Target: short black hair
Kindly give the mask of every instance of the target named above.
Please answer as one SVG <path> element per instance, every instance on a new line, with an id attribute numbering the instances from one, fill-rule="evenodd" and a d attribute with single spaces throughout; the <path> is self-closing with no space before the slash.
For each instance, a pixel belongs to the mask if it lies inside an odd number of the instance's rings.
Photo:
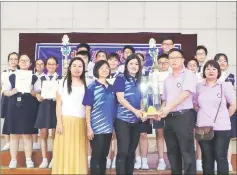
<path id="1" fill-rule="evenodd" d="M 219 61 L 219 60 L 222 55 L 225 59 L 228 65 L 228 58 L 226 54 L 222 53 L 219 53 L 215 55 L 214 60 Z"/>
<path id="2" fill-rule="evenodd" d="M 190 61 L 195 61 L 197 65 L 197 67 L 199 67 L 199 63 L 197 59 L 195 58 L 191 58 L 187 63 L 186 67 Z"/>
<path id="3" fill-rule="evenodd" d="M 105 51 L 101 50 L 99 50 L 98 52 L 97 50 L 96 56 L 95 54 L 96 59 L 99 53 L 104 53 L 106 56 L 107 59 L 107 53 Z"/>
<path id="4" fill-rule="evenodd" d="M 200 46 L 197 46 L 195 54 L 198 50 L 204 50 L 206 55 L 208 54 L 207 48 L 203 45 L 198 45 Z"/>
<path id="5" fill-rule="evenodd" d="M 172 36 L 163 36 L 160 42 L 162 43 L 166 40 L 171 40 L 173 43 L 174 45 L 174 37 Z"/>
<path id="6" fill-rule="evenodd" d="M 177 51 L 178 52 L 182 55 L 183 58 L 184 56 L 184 54 L 183 50 L 175 48 L 174 48 L 170 49 L 170 51 L 168 52 L 168 56 L 173 52 Z"/>
<path id="7" fill-rule="evenodd" d="M 221 76 L 221 69 L 219 63 L 215 60 L 210 60 L 206 62 L 203 68 L 203 78 L 206 78 L 205 71 L 208 66 L 211 66 L 217 69 L 218 70 L 218 74 L 217 78 L 218 80 Z"/>
<path id="8" fill-rule="evenodd" d="M 107 60 L 111 59 L 112 58 L 116 58 L 120 63 L 120 57 L 118 53 L 113 52 L 111 53 L 107 56 Z"/>
<path id="9" fill-rule="evenodd" d="M 77 46 L 77 50 L 80 48 L 85 47 L 89 53 L 90 50 L 90 46 L 86 43 L 81 43 Z"/>
<path id="10" fill-rule="evenodd" d="M 157 61 L 159 61 L 159 59 L 164 58 L 168 59 L 168 54 L 164 53 L 163 53 L 162 54 L 158 56 Z"/>
<path id="11" fill-rule="evenodd" d="M 132 51 L 132 53 L 135 53 L 135 50 L 133 46 L 129 45 L 125 45 L 123 49 L 123 53 L 125 50 L 126 49 L 128 49 Z"/>
<path id="12" fill-rule="evenodd" d="M 99 60 L 101 61 L 96 62 L 94 68 L 93 69 L 93 73 L 94 77 L 99 78 L 99 75 L 98 70 L 105 64 L 109 66 L 107 67 L 110 67 L 107 61 L 105 60 Z M 111 71 L 109 71 L 109 74 L 107 78 L 110 76 Z"/>
<path id="13" fill-rule="evenodd" d="M 77 51 L 76 56 L 79 55 L 88 56 L 88 61 L 89 63 L 91 58 L 90 57 L 90 53 L 87 51 L 82 51 L 84 50 L 78 52 Z"/>

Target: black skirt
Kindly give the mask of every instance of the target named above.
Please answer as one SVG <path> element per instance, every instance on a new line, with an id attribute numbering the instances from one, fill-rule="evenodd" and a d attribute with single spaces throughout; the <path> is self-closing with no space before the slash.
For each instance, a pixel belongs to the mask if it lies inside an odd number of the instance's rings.
<path id="1" fill-rule="evenodd" d="M 8 106 L 7 108 L 8 104 L 8 98 L 10 98 L 2 94 L 1 99 L 1 118 L 6 118 L 7 114 Z"/>
<path id="2" fill-rule="evenodd" d="M 37 111 L 37 99 L 30 94 L 28 93 L 21 94 L 19 93 L 10 97 L 9 96 L 7 123 L 7 129 L 10 134 L 37 134 L 38 130 L 34 127 L 36 119 Z"/>
<path id="3" fill-rule="evenodd" d="M 40 129 L 44 128 L 51 129 L 55 129 L 56 127 L 57 120 L 56 119 L 56 101 L 45 99 L 47 100 L 45 100 L 39 104 L 39 108 L 35 125 L 35 128 Z"/>

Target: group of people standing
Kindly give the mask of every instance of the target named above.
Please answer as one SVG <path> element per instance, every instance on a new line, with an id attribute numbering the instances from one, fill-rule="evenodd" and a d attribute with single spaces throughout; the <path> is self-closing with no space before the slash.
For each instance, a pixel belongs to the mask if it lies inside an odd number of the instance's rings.
<path id="1" fill-rule="evenodd" d="M 165 80 L 162 95 L 162 106 L 159 114 L 152 119 L 144 119 L 144 115 L 140 85 L 142 76 L 147 76 L 153 73 L 147 71 L 144 66 L 146 59 L 144 55 L 137 53 L 133 47 L 128 45 L 123 48 L 125 63 L 120 65 L 120 56 L 116 53 L 107 54 L 104 50 L 98 51 L 94 63 L 90 59 L 90 46 L 86 44 L 79 44 L 75 57 L 71 59 L 65 79 L 55 73 L 59 63 L 55 57 L 49 57 L 45 62 L 40 59 L 35 61 L 35 74 L 32 74 L 32 88 L 31 93 L 20 93 L 15 87 L 15 81 L 17 74 L 17 66 L 22 70 L 28 70 L 31 65 L 31 60 L 27 55 L 9 54 L 8 59 L 10 69 L 6 71 L 9 75 L 8 80 L 2 82 L 2 111 L 1 116 L 5 118 L 3 130 L 3 134 L 10 135 L 10 142 L 5 149 L 10 146 L 11 160 L 8 168 L 17 168 L 17 155 L 19 136 L 23 136 L 27 168 L 33 168 L 34 164 L 31 158 L 32 154 L 32 140 L 40 130 L 40 142 L 42 153 L 42 161 L 40 168 L 52 167 L 52 174 L 87 174 L 90 167 L 91 174 L 105 174 L 107 168 L 116 168 L 116 174 L 133 174 L 134 169 L 149 169 L 147 157 L 149 144 L 147 135 L 152 133 L 152 125 L 156 132 L 157 149 L 159 158 L 157 169 L 164 170 L 168 167 L 164 159 L 164 147 L 166 146 L 172 174 L 181 174 L 184 168 L 184 174 L 196 174 L 197 171 L 201 171 L 205 174 L 214 174 L 216 166 L 217 174 L 228 174 L 231 167 L 231 153 L 228 157 L 228 149 L 230 150 L 230 140 L 234 135 L 236 127 L 236 95 L 234 87 L 235 81 L 234 76 L 228 72 L 228 57 L 224 54 L 217 54 L 213 60 L 207 60 L 207 49 L 203 46 L 198 46 L 194 58 L 190 60 L 186 64 L 183 51 L 174 47 L 174 41 L 172 37 L 162 39 L 162 52 L 158 57 L 159 71 L 170 73 Z M 195 142 L 194 134 L 195 126 L 201 127 L 213 125 L 215 134 L 213 140 Z M 55 99 L 44 99 L 41 95 L 42 81 L 58 81 L 58 88 Z M 47 141 L 49 129 L 52 129 L 53 147 L 53 158 L 49 164 L 47 157 Z M 214 118 L 217 111 L 219 111 L 215 123 Z M 46 65 L 47 75 L 43 72 Z"/>

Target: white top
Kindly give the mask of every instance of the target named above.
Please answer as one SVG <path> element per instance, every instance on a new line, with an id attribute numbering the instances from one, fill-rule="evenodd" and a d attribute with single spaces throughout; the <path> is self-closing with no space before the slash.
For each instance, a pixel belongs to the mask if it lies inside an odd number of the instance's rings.
<path id="1" fill-rule="evenodd" d="M 37 79 L 37 80 L 34 85 L 33 84 L 32 90 L 36 91 L 40 91 L 41 87 L 41 84 L 39 83 L 41 83 L 39 79 Z M 12 86 L 10 81 L 8 77 L 7 83 L 6 81 L 6 85 L 4 85 L 4 89 L 2 90 L 8 90 L 8 91 L 12 90 Z M 20 70 L 18 70 L 13 73 L 17 76 L 17 74 L 18 74 Z"/>
<path id="2" fill-rule="evenodd" d="M 3 71 L 1 74 L 1 89 L 2 87 L 1 95 L 5 89 L 6 91 L 8 86 L 9 81 L 9 77 L 10 75 L 15 73 L 17 70 L 13 71 L 9 69 L 10 70 Z"/>
<path id="3" fill-rule="evenodd" d="M 62 116 L 70 116 L 82 118 L 85 118 L 85 107 L 86 106 L 82 105 L 83 97 L 84 99 L 85 90 L 84 86 L 79 87 L 73 87 L 72 85 L 72 91 L 69 96 L 67 86 L 67 82 L 66 80 L 63 87 L 63 81 L 61 81 L 61 83 L 59 86 L 58 92 L 61 96 L 62 104 Z"/>
<path id="4" fill-rule="evenodd" d="M 124 73 L 125 69 L 125 64 L 121 64 L 123 65 L 119 65 L 118 70 L 119 72 Z"/>

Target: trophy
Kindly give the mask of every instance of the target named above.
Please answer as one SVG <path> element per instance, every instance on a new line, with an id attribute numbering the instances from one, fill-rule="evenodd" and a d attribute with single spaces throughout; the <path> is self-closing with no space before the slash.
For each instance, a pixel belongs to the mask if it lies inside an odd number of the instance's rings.
<path id="1" fill-rule="evenodd" d="M 161 107 L 160 91 L 159 82 L 159 71 L 157 57 L 159 52 L 157 46 L 156 48 L 156 43 L 155 39 L 151 38 L 149 42 L 149 53 L 152 59 L 153 64 L 151 68 L 151 71 L 148 77 L 142 77 L 141 84 L 142 97 L 143 107 L 144 112 L 145 110 L 143 117 L 146 118 L 153 118 L 159 114 L 158 110 L 159 111 Z"/>
<path id="2" fill-rule="evenodd" d="M 67 73 L 67 69 L 69 65 L 70 60 L 68 58 L 71 52 L 71 47 L 69 45 L 69 39 L 68 35 L 64 35 L 62 39 L 62 43 L 61 52 L 63 56 L 62 65 L 62 76 L 65 77 Z"/>

